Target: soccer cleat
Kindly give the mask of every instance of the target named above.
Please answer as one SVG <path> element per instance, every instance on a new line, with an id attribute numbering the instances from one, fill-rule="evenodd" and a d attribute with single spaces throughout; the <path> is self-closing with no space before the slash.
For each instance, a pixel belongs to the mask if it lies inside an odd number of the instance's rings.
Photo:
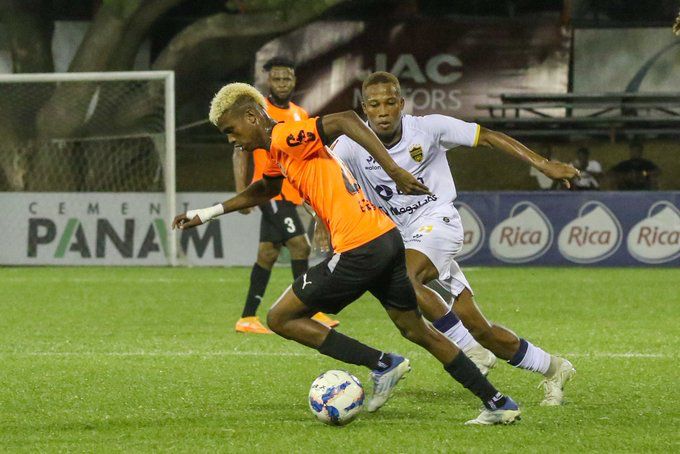
<path id="1" fill-rule="evenodd" d="M 400 379 L 402 379 L 405 374 L 411 370 L 410 365 L 410 361 L 406 358 L 395 354 L 389 353 L 392 363 L 389 369 L 382 371 L 378 371 L 374 370 L 371 374 L 371 378 L 374 383 L 373 394 L 367 405 L 367 411 L 374 412 L 386 403 Z"/>
<path id="2" fill-rule="evenodd" d="M 572 364 L 566 359 L 558 357 L 555 357 L 558 362 L 555 374 L 551 377 L 545 379 L 540 383 L 539 387 L 543 387 L 545 394 L 545 399 L 539 404 L 542 406 L 560 406 L 563 402 L 563 390 L 566 383 L 574 377 L 576 371 Z"/>
<path id="3" fill-rule="evenodd" d="M 511 424 L 521 419 L 521 412 L 517 404 L 508 396 L 506 396 L 506 401 L 504 405 L 496 410 L 484 409 L 477 418 L 467 421 L 464 425 L 486 425 L 507 424 Z"/>
<path id="4" fill-rule="evenodd" d="M 464 353 L 478 368 L 483 375 L 487 376 L 490 370 L 495 367 L 497 360 L 496 356 L 491 352 L 478 344 L 471 349 Z"/>
<path id="5" fill-rule="evenodd" d="M 235 327 L 236 332 L 244 333 L 259 334 L 273 334 L 270 330 L 262 324 L 257 316 L 251 316 L 249 317 L 244 317 L 238 320 Z"/>
<path id="6" fill-rule="evenodd" d="M 341 323 L 337 320 L 335 320 L 331 318 L 327 315 L 321 312 L 318 312 L 312 316 L 312 319 L 328 327 L 329 328 L 333 328 L 339 325 Z"/>

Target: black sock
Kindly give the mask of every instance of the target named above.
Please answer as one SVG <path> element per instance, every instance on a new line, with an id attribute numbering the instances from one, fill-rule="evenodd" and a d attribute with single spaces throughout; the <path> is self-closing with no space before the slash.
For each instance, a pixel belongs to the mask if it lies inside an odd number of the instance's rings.
<path id="1" fill-rule="evenodd" d="M 486 408 L 493 410 L 504 405 L 506 400 L 505 396 L 499 392 L 484 376 L 473 362 L 461 351 L 452 362 L 444 367 L 447 372 L 457 381 L 474 394 L 481 399 Z"/>
<path id="2" fill-rule="evenodd" d="M 251 272 L 249 289 L 245 305 L 242 313 L 242 317 L 249 317 L 255 315 L 264 294 L 272 271 L 263 268 L 255 262 Z"/>
<path id="3" fill-rule="evenodd" d="M 346 363 L 365 366 L 373 370 L 379 367 L 383 353 L 332 329 L 322 344 L 317 349 L 320 353 Z"/>
<path id="4" fill-rule="evenodd" d="M 389 369 L 392 365 L 392 357 L 388 354 L 383 352 L 380 357 L 378 363 L 377 367 L 374 368 L 375 370 L 382 371 Z"/>
<path id="5" fill-rule="evenodd" d="M 291 267 L 294 279 L 296 279 L 307 271 L 308 267 L 308 259 L 295 259 L 291 261 Z"/>

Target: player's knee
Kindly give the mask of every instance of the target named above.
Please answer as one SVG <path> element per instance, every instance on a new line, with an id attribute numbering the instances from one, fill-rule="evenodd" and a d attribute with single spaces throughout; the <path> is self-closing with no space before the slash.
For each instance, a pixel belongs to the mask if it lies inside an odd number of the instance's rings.
<path id="1" fill-rule="evenodd" d="M 402 336 L 410 341 L 418 344 L 422 343 L 423 336 L 424 334 L 421 329 L 417 325 L 413 324 L 405 324 L 396 324 Z"/>
<path id="2" fill-rule="evenodd" d="M 279 252 L 276 248 L 270 247 L 261 246 L 258 250 L 258 254 L 257 259 L 258 263 L 264 266 L 265 268 L 270 269 L 274 264 L 278 258 Z"/>
<path id="3" fill-rule="evenodd" d="M 284 318 L 277 314 L 275 310 L 270 310 L 267 314 L 266 321 L 268 328 L 272 331 L 280 335 L 284 336 L 285 326 Z"/>
<path id="4" fill-rule="evenodd" d="M 304 259 L 308 258 L 311 253 L 311 247 L 306 240 L 302 240 L 289 245 L 289 249 L 291 254 L 291 257 L 295 259 Z"/>
<path id="5" fill-rule="evenodd" d="M 407 275 L 411 283 L 416 290 L 421 286 L 423 285 L 423 284 L 414 271 L 408 270 L 407 271 Z"/>

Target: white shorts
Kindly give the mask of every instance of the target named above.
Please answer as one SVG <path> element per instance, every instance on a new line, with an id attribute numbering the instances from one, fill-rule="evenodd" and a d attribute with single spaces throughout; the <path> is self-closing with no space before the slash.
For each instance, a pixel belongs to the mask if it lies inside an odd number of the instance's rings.
<path id="1" fill-rule="evenodd" d="M 437 269 L 439 274 L 438 283 L 447 292 L 456 297 L 466 288 L 473 291 L 454 257 L 461 251 L 463 244 L 463 227 L 458 213 L 454 212 L 451 216 L 423 217 L 419 218 L 415 222 L 402 232 L 402 236 L 406 249 L 416 250 L 427 256 Z"/>

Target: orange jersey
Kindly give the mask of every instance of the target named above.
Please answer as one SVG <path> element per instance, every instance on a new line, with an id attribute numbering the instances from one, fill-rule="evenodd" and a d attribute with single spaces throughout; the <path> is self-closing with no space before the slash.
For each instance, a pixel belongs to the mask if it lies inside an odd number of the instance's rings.
<path id="1" fill-rule="evenodd" d="M 346 168 L 343 162 L 336 158 L 323 142 L 323 132 L 320 118 L 312 118 L 299 122 L 279 123 L 273 128 L 268 167 L 263 171 L 264 177 L 274 178 L 284 176 L 313 208 L 330 233 L 334 251 L 341 252 L 353 249 L 367 243 L 395 227 L 394 223 L 378 208 L 367 199 L 354 178 Z"/>
<path id="2" fill-rule="evenodd" d="M 272 104 L 267 97 L 266 102 L 267 106 L 266 108 L 267 112 L 272 118 L 278 122 L 287 122 L 304 120 L 308 119 L 308 114 L 304 109 L 289 101 L 289 108 L 285 109 L 280 108 Z M 262 174 L 269 160 L 266 150 L 262 149 L 258 149 L 253 152 L 254 169 L 252 183 L 262 178 Z M 274 200 L 287 200 L 297 205 L 302 204 L 302 198 L 297 190 L 296 190 L 285 180 L 282 187 L 281 193 L 274 198 Z"/>

